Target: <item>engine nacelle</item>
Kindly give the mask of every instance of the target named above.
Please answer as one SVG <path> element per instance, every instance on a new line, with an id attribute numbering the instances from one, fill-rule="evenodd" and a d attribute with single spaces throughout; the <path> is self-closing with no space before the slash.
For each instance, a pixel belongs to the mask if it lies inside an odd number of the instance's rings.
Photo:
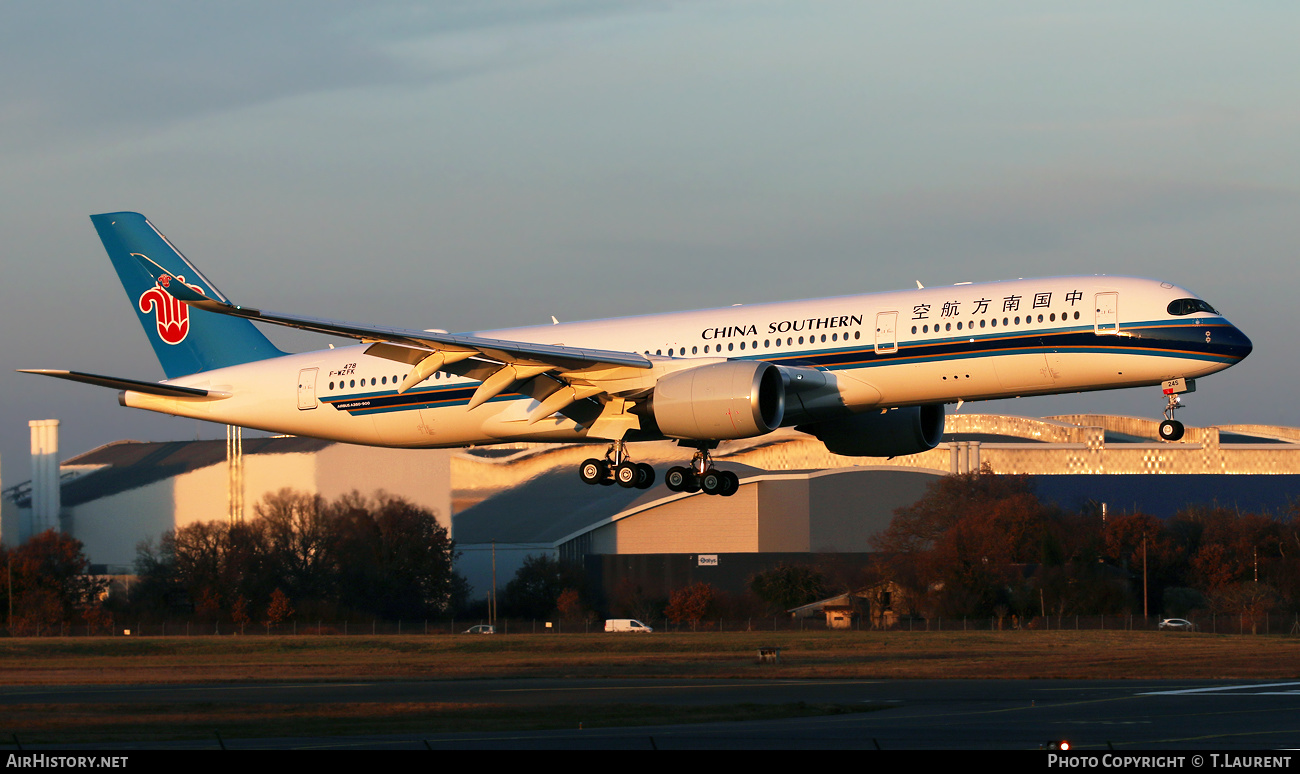
<path id="1" fill-rule="evenodd" d="M 651 402 L 654 421 L 663 435 L 670 438 L 700 440 L 720 440 L 746 438 L 767 434 L 780 426 L 784 416 L 785 390 L 780 370 L 770 363 L 759 361 L 727 361 L 676 372 L 661 378 L 656 382 Z"/>
<path id="2" fill-rule="evenodd" d="M 898 408 L 881 413 L 875 412 L 798 427 L 801 431 L 814 435 L 833 453 L 846 456 L 877 457 L 894 457 L 920 453 L 935 448 L 941 440 L 945 427 L 945 412 L 943 404 L 930 404 L 917 407 Z"/>

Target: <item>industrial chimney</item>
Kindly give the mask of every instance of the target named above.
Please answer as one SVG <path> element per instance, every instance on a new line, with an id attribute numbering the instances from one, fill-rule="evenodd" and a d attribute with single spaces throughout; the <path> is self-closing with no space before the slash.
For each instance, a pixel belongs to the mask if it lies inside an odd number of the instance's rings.
<path id="1" fill-rule="evenodd" d="M 29 421 L 31 436 L 31 458 L 32 478 L 30 531 L 22 539 L 30 537 L 46 530 L 59 528 L 60 496 L 60 469 L 58 455 L 58 429 L 60 422 L 56 419 Z"/>

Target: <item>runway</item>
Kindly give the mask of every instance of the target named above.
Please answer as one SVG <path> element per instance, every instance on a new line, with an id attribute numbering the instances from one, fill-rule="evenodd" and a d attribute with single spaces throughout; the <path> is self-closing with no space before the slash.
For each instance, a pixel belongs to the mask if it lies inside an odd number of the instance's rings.
<path id="1" fill-rule="evenodd" d="M 521 733 L 430 734 L 302 739 L 225 739 L 231 749 L 877 749 L 1035 750 L 1050 740 L 1068 739 L 1075 750 L 1231 750 L 1294 747 L 1300 739 L 1300 682 L 1173 680 L 1162 681 L 942 680 L 547 680 L 488 680 L 133 686 L 12 687 L 0 690 L 0 703 L 199 702 L 295 703 L 312 702 L 453 702 L 535 706 L 627 704 L 702 705 L 805 702 L 871 706 L 872 712 L 772 721 L 603 729 L 579 728 Z M 214 746 L 207 741 L 156 747 Z"/>

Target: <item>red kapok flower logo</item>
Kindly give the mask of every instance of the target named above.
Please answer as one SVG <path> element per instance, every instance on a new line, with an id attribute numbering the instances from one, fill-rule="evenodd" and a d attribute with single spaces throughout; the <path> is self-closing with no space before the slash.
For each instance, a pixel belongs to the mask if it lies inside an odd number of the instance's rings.
<path id="1" fill-rule="evenodd" d="M 157 279 L 157 284 L 143 293 L 138 300 L 138 307 L 141 313 L 154 313 L 158 335 L 166 343 L 170 345 L 178 344 L 185 339 L 189 331 L 189 312 L 186 304 L 167 293 L 163 288 L 170 285 L 171 277 L 166 274 Z M 177 275 L 176 280 L 203 295 L 203 289 L 185 282 L 184 277 Z"/>

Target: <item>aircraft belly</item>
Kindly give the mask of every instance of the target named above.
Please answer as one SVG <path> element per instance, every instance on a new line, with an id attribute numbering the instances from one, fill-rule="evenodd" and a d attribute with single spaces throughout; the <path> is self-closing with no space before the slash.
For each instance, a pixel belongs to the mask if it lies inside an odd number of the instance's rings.
<path id="1" fill-rule="evenodd" d="M 561 417 L 540 421 L 530 427 L 526 421 L 526 410 L 534 401 L 518 400 L 493 401 L 469 411 L 464 405 L 431 406 L 374 414 L 373 419 L 378 432 L 386 445 L 401 447 L 452 447 L 506 441 L 562 441 L 581 440 L 574 422 Z"/>
<path id="2" fill-rule="evenodd" d="M 1056 373 L 1049 365 L 1047 356 L 1041 353 L 1028 353 L 1026 354 L 1004 355 L 994 359 L 994 367 L 999 385 L 1004 389 L 1013 390 L 1050 386 L 1055 383 Z"/>
<path id="3" fill-rule="evenodd" d="M 989 358 L 974 357 L 900 365 L 874 369 L 873 384 L 882 392 L 882 405 L 907 405 L 977 399 L 992 395 L 1001 395 L 1005 390 L 999 385 L 997 375 Z"/>
<path id="4" fill-rule="evenodd" d="M 517 399 L 501 402 L 499 410 L 483 415 L 480 421 L 479 432 L 482 436 L 503 441 L 563 441 L 580 440 L 578 425 L 572 420 L 558 413 L 532 424 L 528 422 L 533 412 L 540 407 L 540 403 L 532 399 Z"/>
<path id="5" fill-rule="evenodd" d="M 1055 384 L 1056 391 L 1109 389 L 1157 384 L 1170 378 L 1203 376 L 1226 368 L 1226 364 L 1193 358 L 1158 356 L 1145 354 L 1087 353 L 1067 353 L 1057 356 L 1062 365 L 1055 369 L 1059 375 Z"/>

